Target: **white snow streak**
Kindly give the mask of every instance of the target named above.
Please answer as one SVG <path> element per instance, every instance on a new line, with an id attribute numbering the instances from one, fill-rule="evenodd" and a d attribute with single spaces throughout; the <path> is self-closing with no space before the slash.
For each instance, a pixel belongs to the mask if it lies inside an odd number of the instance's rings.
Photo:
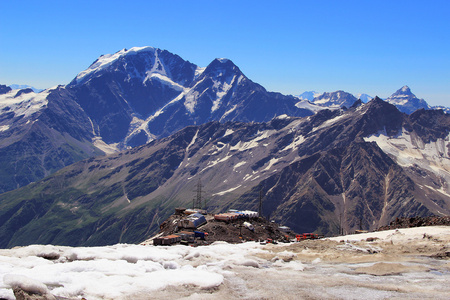
<path id="1" fill-rule="evenodd" d="M 150 80 L 154 79 L 157 80 L 163 84 L 166 85 L 175 90 L 178 91 L 182 92 L 186 90 L 187 89 L 183 86 L 173 81 L 165 75 L 159 73 L 155 73 L 152 71 L 147 71 L 146 73 L 147 75 L 144 80 L 144 84 Z"/>
<path id="2" fill-rule="evenodd" d="M 233 171 L 237 171 L 235 170 L 242 166 L 248 163 L 244 161 L 238 163 L 233 167 Z"/>
<path id="3" fill-rule="evenodd" d="M 194 145 L 198 135 L 199 129 L 197 129 L 197 130 L 189 145 L 187 146 L 186 150 L 186 154 L 188 154 L 189 150 L 192 145 Z"/>
<path id="4" fill-rule="evenodd" d="M 222 196 L 235 190 L 241 187 L 241 185 L 239 185 L 237 186 L 224 191 L 213 194 L 213 196 Z"/>

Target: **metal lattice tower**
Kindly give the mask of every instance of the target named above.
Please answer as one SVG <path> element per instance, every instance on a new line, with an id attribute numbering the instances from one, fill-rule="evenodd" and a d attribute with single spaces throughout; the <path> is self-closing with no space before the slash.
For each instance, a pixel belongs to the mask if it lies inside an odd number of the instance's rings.
<path id="1" fill-rule="evenodd" d="M 192 208 L 196 208 L 201 209 L 202 207 L 202 187 L 201 180 L 199 179 L 197 184 L 196 193 L 196 197 L 194 201 L 194 207 Z M 206 202 L 204 205 L 206 209 Z"/>

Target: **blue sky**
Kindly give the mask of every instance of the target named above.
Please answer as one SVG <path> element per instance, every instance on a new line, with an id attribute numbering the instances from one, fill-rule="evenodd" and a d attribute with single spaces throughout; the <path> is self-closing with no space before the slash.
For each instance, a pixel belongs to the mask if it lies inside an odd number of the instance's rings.
<path id="1" fill-rule="evenodd" d="M 404 85 L 408 85 L 418 98 L 423 98 L 432 105 L 450 106 L 450 1 L 365 1 L 274 1 L 196 0 L 160 1 L 2 1 L 0 12 L 0 84 L 27 84 L 40 88 L 69 83 L 79 72 L 85 69 L 100 55 L 135 46 L 152 46 L 167 50 L 204 68 L 216 57 L 230 58 L 250 79 L 271 90 L 289 94 L 299 94 L 308 90 L 320 92 L 342 90 L 355 94 L 366 93 L 372 96 L 388 97 Z"/>

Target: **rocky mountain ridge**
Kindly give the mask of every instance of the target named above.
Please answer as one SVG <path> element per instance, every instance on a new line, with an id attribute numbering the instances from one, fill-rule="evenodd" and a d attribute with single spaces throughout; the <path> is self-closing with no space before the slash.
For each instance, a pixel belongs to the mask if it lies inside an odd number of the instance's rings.
<path id="1" fill-rule="evenodd" d="M 187 127 L 170 136 L 115 154 L 81 161 L 63 169 L 43 180 L 18 190 L 0 195 L 0 224 L 1 248 L 32 243 L 44 243 L 78 245 L 102 245 L 120 242 L 140 242 L 158 230 L 159 224 L 171 214 L 176 206 L 189 207 L 198 179 L 203 183 L 209 211 L 218 212 L 231 208 L 257 210 L 260 191 L 264 195 L 263 214 L 267 217 L 290 227 L 297 232 L 313 231 L 327 235 L 337 234 L 341 230 L 349 232 L 362 226 L 366 229 L 375 229 L 399 217 L 442 215 L 450 215 L 449 165 L 450 147 L 448 136 L 450 132 L 450 117 L 442 112 L 429 110 L 420 110 L 410 115 L 402 114 L 395 106 L 375 97 L 370 103 L 355 105 L 346 110 L 323 110 L 305 118 L 281 116 L 263 123 L 215 122 Z M 405 161 L 405 154 L 414 151 L 414 161 Z"/>
<path id="2" fill-rule="evenodd" d="M 31 89 L 13 90 L 9 87 L 0 86 L 0 151 L 4 160 L 5 169 L 0 170 L 0 192 L 11 190 L 40 179 L 67 165 L 88 157 L 114 152 L 141 145 L 156 139 L 168 136 L 187 126 L 198 125 L 213 121 L 266 122 L 277 116 L 309 116 L 327 108 L 338 110 L 342 107 L 351 107 L 358 99 L 352 95 L 342 91 L 320 94 L 312 92 L 299 98 L 270 92 L 248 79 L 230 59 L 215 59 L 207 67 L 202 68 L 167 51 L 151 47 L 135 47 L 99 57 L 94 63 L 75 77 L 70 84 L 49 89 L 37 93 Z M 416 97 L 406 88 L 391 97 L 391 101 L 402 110 L 401 105 L 408 107 L 408 113 L 416 108 Z M 405 105 L 393 100 L 402 98 Z"/>

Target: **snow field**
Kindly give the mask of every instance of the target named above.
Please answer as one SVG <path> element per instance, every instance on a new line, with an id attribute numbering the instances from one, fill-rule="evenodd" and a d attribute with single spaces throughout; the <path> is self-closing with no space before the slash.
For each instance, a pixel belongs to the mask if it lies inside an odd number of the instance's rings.
<path id="1" fill-rule="evenodd" d="M 446 299 L 450 290 L 448 283 L 450 279 L 450 263 L 427 256 L 414 256 L 413 244 L 424 254 L 430 255 L 431 250 L 450 246 L 450 226 L 439 226 L 394 230 L 289 244 L 263 245 L 253 242 L 234 244 L 219 242 L 204 247 L 127 245 L 123 244 L 101 247 L 68 247 L 45 245 L 34 245 L 0 250 L 0 298 L 15 299 L 11 287 L 18 286 L 30 291 L 49 292 L 55 296 L 76 299 L 83 297 L 90 299 L 146 299 L 150 297 L 180 299 L 297 299 L 352 299 L 421 298 Z M 378 237 L 377 244 L 364 242 L 369 237 Z"/>
<path id="2" fill-rule="evenodd" d="M 20 116 L 22 115 L 26 118 L 39 111 L 47 105 L 48 103 L 47 97 L 53 88 L 40 92 L 42 93 L 34 93 L 34 92 L 22 94 L 20 96 L 16 97 L 18 90 L 12 90 L 6 94 L 0 95 L 0 111 L 14 112 L 15 116 Z M 6 131 L 10 127 L 5 125 L 0 130 L 1 131 Z"/>

